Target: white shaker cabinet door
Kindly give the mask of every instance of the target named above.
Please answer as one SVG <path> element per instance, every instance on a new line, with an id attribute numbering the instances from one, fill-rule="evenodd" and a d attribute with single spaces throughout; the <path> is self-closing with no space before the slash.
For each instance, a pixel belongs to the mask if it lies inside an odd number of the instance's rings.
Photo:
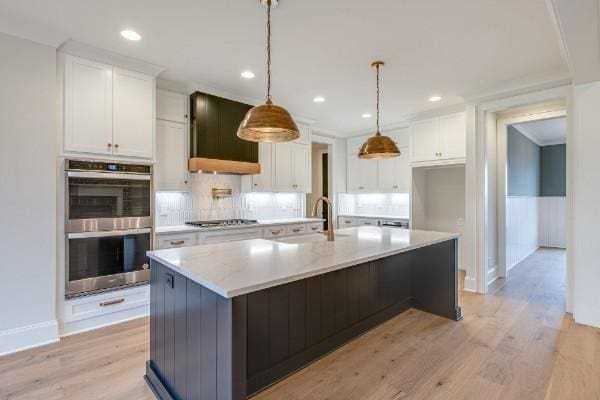
<path id="1" fill-rule="evenodd" d="M 274 144 L 261 142 L 258 144 L 259 148 L 259 161 L 261 168 L 261 173 L 252 176 L 252 191 L 267 192 L 273 191 L 273 172 Z"/>
<path id="2" fill-rule="evenodd" d="M 187 136 L 187 124 L 176 123 L 162 120 L 157 120 L 156 127 L 156 140 L 157 144 L 156 155 L 156 162 L 154 170 L 156 186 L 156 190 L 186 190 L 188 178 L 187 165 L 188 145 Z"/>
<path id="3" fill-rule="evenodd" d="M 466 157 L 466 118 L 464 113 L 445 116 L 440 118 L 440 136 L 439 159 L 458 159 Z"/>
<path id="4" fill-rule="evenodd" d="M 145 158 L 152 158 L 154 146 L 154 104 L 155 82 L 153 77 L 135 72 L 113 68 L 113 75 L 113 149 L 115 155 Z"/>
<path id="5" fill-rule="evenodd" d="M 113 141 L 112 128 L 112 115 L 113 105 L 112 66 L 66 55 L 65 59 L 64 128 L 64 147 L 66 151 L 101 154 L 112 154 Z"/>
<path id="6" fill-rule="evenodd" d="M 439 148 L 439 120 L 437 119 L 416 122 L 412 127 L 411 136 L 411 162 L 419 162 L 435 160 L 438 158 Z"/>
<path id="7" fill-rule="evenodd" d="M 293 183 L 292 185 L 293 191 L 307 193 L 311 193 L 310 175 L 311 171 L 309 151 L 309 146 L 300 144 L 292 144 L 293 166 Z"/>
<path id="8" fill-rule="evenodd" d="M 293 188 L 293 170 L 294 166 L 293 159 L 293 151 L 292 149 L 293 143 L 286 142 L 284 143 L 278 143 L 274 145 L 275 160 L 274 164 L 275 188 L 277 192 L 291 192 Z"/>

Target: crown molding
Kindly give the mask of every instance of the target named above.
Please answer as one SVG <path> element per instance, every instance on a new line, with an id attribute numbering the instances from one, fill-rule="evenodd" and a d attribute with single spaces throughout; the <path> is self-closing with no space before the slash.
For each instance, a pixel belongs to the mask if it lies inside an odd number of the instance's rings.
<path id="1" fill-rule="evenodd" d="M 142 73 L 156 77 L 165 69 L 165 67 L 146 62 L 141 60 L 126 56 L 117 53 L 92 46 L 79 42 L 68 40 L 57 49 L 62 53 L 68 54 L 93 60 L 99 62 L 108 64 Z"/>

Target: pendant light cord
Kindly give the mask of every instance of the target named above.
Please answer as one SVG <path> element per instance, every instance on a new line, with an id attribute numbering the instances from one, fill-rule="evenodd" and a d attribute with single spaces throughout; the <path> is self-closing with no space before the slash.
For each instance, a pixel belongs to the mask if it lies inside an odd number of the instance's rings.
<path id="1" fill-rule="evenodd" d="M 271 103 L 271 0 L 267 0 L 267 98 L 266 96 L 267 103 Z"/>
<path id="2" fill-rule="evenodd" d="M 377 89 L 376 108 L 376 118 L 377 130 L 376 134 L 379 135 L 380 133 L 380 120 L 379 122 L 380 114 L 380 93 L 379 76 L 379 72 L 380 66 L 378 63 L 376 66 L 376 85 Z"/>

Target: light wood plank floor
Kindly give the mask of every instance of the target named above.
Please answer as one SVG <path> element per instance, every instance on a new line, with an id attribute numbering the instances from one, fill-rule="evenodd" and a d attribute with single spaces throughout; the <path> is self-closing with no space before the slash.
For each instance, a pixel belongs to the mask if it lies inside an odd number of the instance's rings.
<path id="1" fill-rule="evenodd" d="M 493 400 L 498 399 L 591 400 L 600 399 L 600 330 L 575 324 L 565 312 L 565 251 L 544 249 L 535 253 L 512 270 L 508 281 L 497 281 L 488 296 L 461 292 L 464 319 L 457 323 L 414 310 L 410 310 L 364 335 L 255 397 L 256 400 L 345 399 L 476 399 Z M 148 357 L 148 319 L 143 319 L 63 339 L 60 343 L 0 358 L 0 400 L 45 399 L 105 399 L 150 400 L 154 398 L 142 379 L 145 361 Z"/>

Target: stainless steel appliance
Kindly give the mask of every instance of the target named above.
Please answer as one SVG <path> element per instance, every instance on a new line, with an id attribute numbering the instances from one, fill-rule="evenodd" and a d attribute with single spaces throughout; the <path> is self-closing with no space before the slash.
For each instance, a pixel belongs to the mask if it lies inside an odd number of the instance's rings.
<path id="1" fill-rule="evenodd" d="M 239 219 L 226 219 L 224 220 L 218 220 L 196 221 L 186 222 L 186 225 L 189 225 L 203 228 L 218 227 L 225 226 L 229 226 L 248 225 L 257 224 L 258 222 L 257 220 Z"/>
<path id="2" fill-rule="evenodd" d="M 77 160 L 66 160 L 66 232 L 67 236 L 66 267 L 66 296 L 71 297 L 112 288 L 134 285 L 147 282 L 149 278 L 149 261 L 145 252 L 152 249 L 152 221 L 153 217 L 152 184 L 152 167 L 147 165 Z"/>
<path id="3" fill-rule="evenodd" d="M 380 222 L 380 226 L 385 227 L 401 228 L 405 229 L 409 229 L 410 224 L 408 220 L 383 220 L 381 221 Z"/>

